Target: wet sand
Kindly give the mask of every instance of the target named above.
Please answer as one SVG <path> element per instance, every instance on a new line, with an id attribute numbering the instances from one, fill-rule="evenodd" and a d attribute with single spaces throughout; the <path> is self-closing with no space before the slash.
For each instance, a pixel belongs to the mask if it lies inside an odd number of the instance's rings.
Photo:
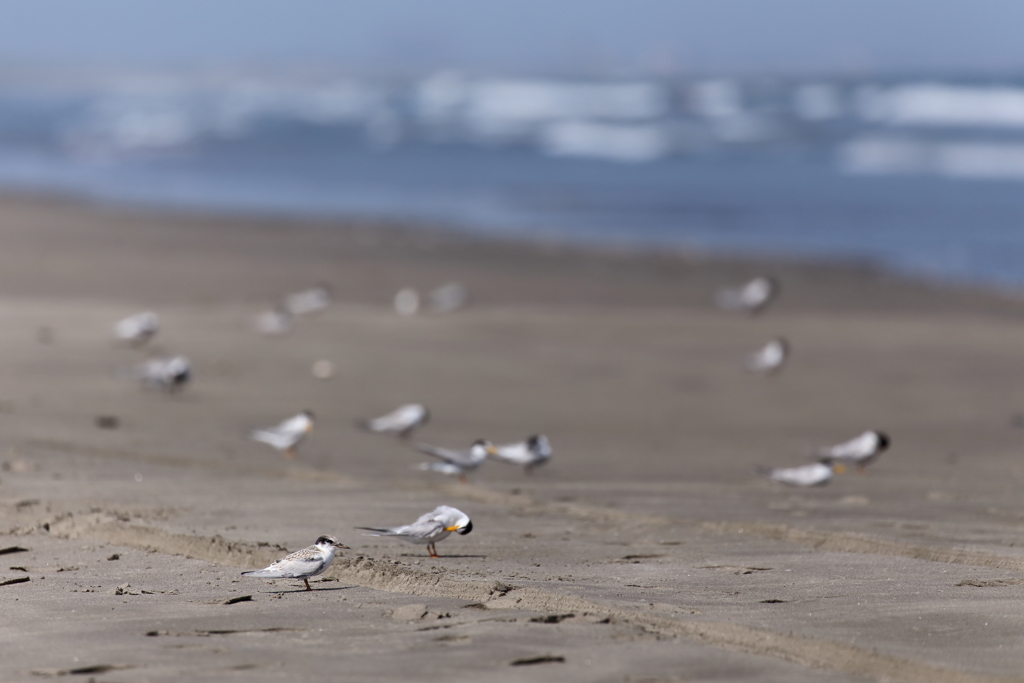
<path id="1" fill-rule="evenodd" d="M 45 198 L 0 198 L 0 513 L 0 546 L 26 549 L 0 555 L 0 581 L 29 580 L 0 586 L 3 681 L 73 672 L 102 681 L 343 679 L 347 680 L 788 681 L 1024 681 L 1024 512 L 1020 511 L 1024 432 L 1013 419 L 1024 407 L 1024 303 L 1010 296 L 906 281 L 861 265 L 760 262 L 496 243 L 402 226 L 142 213 Z M 413 400 L 426 403 L 434 417 L 416 438 L 458 448 L 481 436 L 505 443 L 542 431 L 553 441 L 554 460 L 530 476 L 501 462 L 487 462 L 464 484 L 414 469 L 424 459 L 394 438 L 363 433 L 353 423 Z M 814 447 L 844 440 L 870 428 L 887 430 L 894 445 L 864 476 L 846 474 L 815 490 L 785 488 L 755 475 L 756 465 L 801 465 Z M 469 512 L 475 531 L 440 542 L 436 561 L 419 546 L 361 535 L 351 527 L 405 523 L 441 503 Z M 240 577 L 325 533 L 350 546 L 307 594 L 299 581 Z M 336 304 L 279 339 L 254 333 L 252 318 L 287 294 L 321 281 L 334 285 Z M 714 290 L 767 271 L 781 280 L 783 295 L 766 313 L 750 319 L 713 310 Z M 155 349 L 188 355 L 195 367 L 194 382 L 178 395 L 143 390 L 123 374 Z M 457 313 L 399 318 L 389 305 L 400 286 L 426 289 L 451 281 L 466 283 L 472 304 Z M 318 415 L 316 428 L 293 463 L 244 435 L 307 407 Z M 159 312 L 164 326 L 150 348 L 130 349 L 111 341 L 113 322 L 145 307 Z M 743 356 L 780 333 L 793 343 L 792 363 L 770 379 L 743 372 Z M 318 358 L 334 362 L 336 376 L 318 381 L 310 368 Z M 100 415 L 117 416 L 118 429 L 97 428 Z"/>

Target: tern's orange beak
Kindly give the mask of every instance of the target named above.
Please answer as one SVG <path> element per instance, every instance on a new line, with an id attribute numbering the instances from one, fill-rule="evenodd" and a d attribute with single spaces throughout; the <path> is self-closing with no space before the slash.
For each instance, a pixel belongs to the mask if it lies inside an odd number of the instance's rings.
<path id="1" fill-rule="evenodd" d="M 836 463 L 833 467 L 834 472 L 838 474 L 844 474 L 846 471 L 846 466 L 841 463 Z"/>
<path id="2" fill-rule="evenodd" d="M 460 527 L 456 526 L 445 527 L 445 531 L 451 532 L 455 532 L 458 531 Z"/>

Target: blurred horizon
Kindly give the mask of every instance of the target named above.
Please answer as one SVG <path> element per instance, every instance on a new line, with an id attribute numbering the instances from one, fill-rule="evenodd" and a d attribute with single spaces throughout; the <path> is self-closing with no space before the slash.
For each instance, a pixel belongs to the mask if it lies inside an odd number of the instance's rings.
<path id="1" fill-rule="evenodd" d="M 439 224 L 477 234 L 712 252 L 871 260 L 893 269 L 940 278 L 1024 287 L 1024 47 L 1014 28 L 1024 24 L 1024 4 L 998 0 L 974 3 L 867 0 L 850 7 L 802 0 L 693 2 L 665 0 L 607 0 L 473 4 L 464 0 L 391 0 L 360 7 L 318 0 L 149 3 L 105 0 L 87 5 L 55 0 L 44 5 L 12 5 L 0 30 L 0 189 L 57 191 L 112 202 L 197 210 L 394 219 Z"/>
<path id="2" fill-rule="evenodd" d="M 971 4 L 949 0 L 867 0 L 857 3 L 823 3 L 812 0 L 717 0 L 577 0 L 474 3 L 467 0 L 385 0 L 371 4 L 339 3 L 320 0 L 223 0 L 219 2 L 103 0 L 91 3 L 51 0 L 45 3 L 3 3 L 5 20 L 0 27 L 0 69 L 132 68 L 193 69 L 197 67 L 346 69 L 354 73 L 419 75 L 444 68 L 475 72 L 562 75 L 719 75 L 784 74 L 878 75 L 932 72 L 964 73 L 1024 71 L 1024 45 L 1016 28 L 1024 24 L 1024 5 L 1008 0 L 979 0 Z"/>

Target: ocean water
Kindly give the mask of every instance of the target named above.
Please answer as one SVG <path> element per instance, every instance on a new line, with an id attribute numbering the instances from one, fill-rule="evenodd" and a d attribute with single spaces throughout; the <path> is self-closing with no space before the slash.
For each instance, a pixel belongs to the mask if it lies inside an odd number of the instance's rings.
<path id="1" fill-rule="evenodd" d="M 249 75 L 107 75 L 84 80 L 24 78 L 0 82 L 0 188 L 61 191 L 110 202 L 224 211 L 413 219 L 482 234 L 654 248 L 681 248 L 710 253 L 790 255 L 870 262 L 930 278 L 1024 287 L 1024 85 L 1005 80 L 881 79 L 803 81 L 796 79 L 515 79 L 440 73 L 417 79 L 379 80 L 334 76 L 266 78 Z"/>

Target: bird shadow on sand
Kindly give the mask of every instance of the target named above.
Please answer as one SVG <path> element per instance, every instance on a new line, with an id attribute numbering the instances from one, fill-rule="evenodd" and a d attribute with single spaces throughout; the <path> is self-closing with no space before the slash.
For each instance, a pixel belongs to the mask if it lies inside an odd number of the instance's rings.
<path id="1" fill-rule="evenodd" d="M 441 556 L 438 558 L 432 558 L 428 556 L 410 553 L 403 553 L 398 556 L 405 558 L 428 559 L 486 559 L 488 555 L 453 554 L 448 554 Z"/>
<path id="2" fill-rule="evenodd" d="M 276 590 L 267 591 L 266 594 L 282 595 L 286 594 L 295 593 L 338 591 L 353 589 L 359 586 L 351 586 L 323 587 L 314 587 L 312 591 L 307 591 L 304 586 L 292 589 Z"/>

